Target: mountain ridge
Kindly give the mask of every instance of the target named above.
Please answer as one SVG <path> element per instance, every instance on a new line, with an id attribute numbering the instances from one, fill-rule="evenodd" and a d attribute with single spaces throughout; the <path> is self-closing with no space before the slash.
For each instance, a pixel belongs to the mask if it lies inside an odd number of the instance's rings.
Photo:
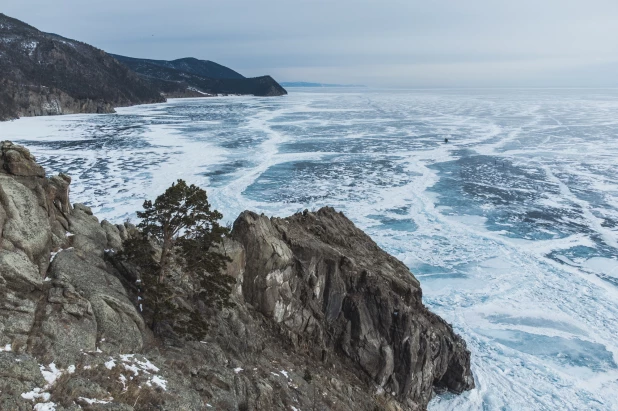
<path id="1" fill-rule="evenodd" d="M 166 97 L 199 97 L 225 94 L 236 94 L 260 96 L 279 96 L 286 95 L 287 91 L 269 75 L 252 78 L 247 78 L 229 68 L 207 60 L 199 60 L 195 58 L 185 58 L 168 61 L 164 60 L 158 60 L 142 59 L 117 55 L 112 55 L 136 73 L 145 81 L 158 90 Z"/>
<path id="2" fill-rule="evenodd" d="M 202 77 L 217 78 L 245 78 L 243 75 L 225 66 L 209 60 L 202 60 L 192 57 L 186 57 L 173 60 L 157 60 L 124 56 L 110 53 L 110 55 L 129 67 L 133 65 L 145 64 L 169 68 Z"/>
<path id="3" fill-rule="evenodd" d="M 278 96 L 288 94 L 271 76 L 247 78 L 229 68 L 214 62 L 190 57 L 170 61 L 141 59 L 109 54 L 91 45 L 56 34 L 43 32 L 24 22 L 0 13 L 0 121 L 32 116 L 84 113 L 114 113 L 114 108 L 142 104 L 165 102 L 167 97 L 200 97 L 233 94 L 264 96 Z"/>
<path id="4" fill-rule="evenodd" d="M 114 107 L 166 101 L 160 94 L 133 72 L 103 51 L 85 43 L 55 34 L 43 32 L 19 20 L 0 14 L 0 119 L 4 120 L 26 116 L 81 113 L 109 113 L 114 111 Z"/>

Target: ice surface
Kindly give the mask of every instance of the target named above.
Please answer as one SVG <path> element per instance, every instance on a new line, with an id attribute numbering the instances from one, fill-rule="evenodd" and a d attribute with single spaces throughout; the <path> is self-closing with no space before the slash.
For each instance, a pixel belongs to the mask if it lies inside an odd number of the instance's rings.
<path id="1" fill-rule="evenodd" d="M 244 208 L 279 216 L 328 205 L 341 209 L 385 249 L 406 263 L 422 283 L 425 304 L 450 322 L 469 344 L 477 388 L 460 396 L 442 395 L 430 402 L 433 410 L 618 409 L 618 297 L 618 90 L 388 91 L 295 92 L 281 99 L 243 97 L 175 100 L 162 104 L 117 109 L 117 114 L 28 118 L 0 124 L 2 137 L 28 146 L 50 173 L 65 172 L 73 177 L 71 199 L 91 205 L 98 216 L 118 223 L 133 217 L 145 199 L 155 197 L 179 177 L 208 189 L 210 200 L 231 223 Z"/>

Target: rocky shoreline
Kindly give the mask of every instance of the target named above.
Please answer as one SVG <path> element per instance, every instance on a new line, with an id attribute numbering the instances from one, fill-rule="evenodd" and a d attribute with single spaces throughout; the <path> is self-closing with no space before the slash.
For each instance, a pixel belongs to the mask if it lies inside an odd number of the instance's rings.
<path id="1" fill-rule="evenodd" d="M 38 403 L 60 410 L 205 409 L 230 410 L 321 409 L 336 410 L 424 410 L 435 393 L 447 390 L 458 393 L 474 388 L 469 350 L 450 325 L 423 306 L 420 285 L 404 264 L 382 250 L 344 215 L 330 208 L 296 214 L 287 218 L 269 218 L 245 210 L 237 219 L 223 249 L 231 259 L 226 272 L 237 280 L 232 297 L 236 307 L 211 312 L 207 317 L 210 332 L 203 341 L 185 341 L 179 335 L 168 339 L 164 331 L 149 329 L 140 313 L 135 277 L 114 259 L 115 252 L 137 228 L 129 224 L 116 225 L 98 220 L 87 206 L 69 203 L 70 177 L 61 175 L 48 178 L 26 148 L 3 141 L 0 145 L 0 392 L 0 409 L 30 410 Z"/>

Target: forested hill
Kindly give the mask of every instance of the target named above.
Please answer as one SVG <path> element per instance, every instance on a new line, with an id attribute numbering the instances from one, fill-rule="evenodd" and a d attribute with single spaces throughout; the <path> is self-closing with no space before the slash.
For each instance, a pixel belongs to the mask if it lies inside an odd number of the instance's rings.
<path id="1" fill-rule="evenodd" d="M 199 97 L 221 94 L 237 94 L 263 96 L 277 96 L 287 94 L 286 90 L 269 76 L 246 78 L 234 70 L 210 61 L 187 58 L 170 61 L 138 59 L 112 55 L 85 43 L 42 31 L 23 22 L 0 13 L 0 120 L 7 120 L 19 117 L 79 113 L 113 113 L 115 107 L 149 103 L 164 102 L 166 97 Z"/>
<path id="2" fill-rule="evenodd" d="M 199 76 L 213 78 L 232 78 L 241 79 L 246 77 L 229 68 L 214 62 L 207 60 L 200 60 L 191 57 L 178 59 L 169 61 L 163 60 L 158 60 L 142 59 L 111 54 L 115 58 L 135 71 L 144 74 L 156 75 L 156 70 L 161 67 Z"/>
<path id="3" fill-rule="evenodd" d="M 164 97 L 148 83 L 104 51 L 84 43 L 41 31 L 16 19 L 0 14 L 0 120 L 27 116 L 76 113 L 98 113 L 113 112 L 114 107 L 166 101 Z"/>
<path id="4" fill-rule="evenodd" d="M 246 78 L 233 70 L 226 67 L 210 61 L 191 58 L 184 58 L 170 61 L 142 59 L 114 55 L 118 60 L 140 75 L 142 78 L 167 97 L 187 97 L 222 94 L 236 94 L 262 96 L 278 96 L 287 94 L 286 90 L 270 76 L 265 76 L 253 78 Z"/>

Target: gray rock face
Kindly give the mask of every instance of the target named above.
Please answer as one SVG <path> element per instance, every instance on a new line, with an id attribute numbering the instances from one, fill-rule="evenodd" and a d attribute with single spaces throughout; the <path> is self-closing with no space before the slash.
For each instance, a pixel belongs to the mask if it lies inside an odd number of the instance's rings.
<path id="1" fill-rule="evenodd" d="M 285 219 L 267 217 L 244 211 L 234 224 L 233 237 L 245 247 L 246 255 L 242 291 L 245 300 L 267 317 L 284 326 L 297 346 L 306 346 L 328 355 L 343 352 L 351 364 L 361 370 L 377 384 L 413 407 L 424 408 L 430 400 L 434 387 L 458 393 L 475 387 L 470 368 L 470 354 L 464 341 L 454 333 L 450 326 L 423 306 L 420 285 L 404 264 L 382 250 L 347 218 L 331 208 L 324 208 L 315 213 L 301 213 Z"/>
<path id="2" fill-rule="evenodd" d="M 89 208 L 79 204 L 71 207 L 68 196 L 70 178 L 62 175 L 46 179 L 44 171 L 27 149 L 8 142 L 1 142 L 0 150 L 0 345 L 11 344 L 17 351 L 34 354 L 43 361 L 53 361 L 60 366 L 74 363 L 85 352 L 99 349 L 107 353 L 136 352 L 143 348 L 144 323 L 119 280 L 108 272 L 103 258 L 104 250 L 121 247 L 120 230 L 107 222 L 100 224 Z"/>

